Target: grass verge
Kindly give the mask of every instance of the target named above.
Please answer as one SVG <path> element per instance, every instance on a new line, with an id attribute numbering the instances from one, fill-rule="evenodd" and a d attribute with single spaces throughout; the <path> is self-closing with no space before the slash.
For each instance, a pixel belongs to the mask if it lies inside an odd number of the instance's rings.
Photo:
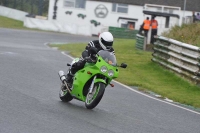
<path id="1" fill-rule="evenodd" d="M 197 23 L 188 24 L 184 24 L 180 26 L 177 26 L 177 25 L 171 28 L 168 32 L 165 32 L 161 35 L 163 36 L 174 39 L 174 40 L 178 40 L 178 41 L 193 45 L 200 47 L 200 29 L 199 31 L 200 27 L 200 22 L 195 22 Z"/>
<path id="2" fill-rule="evenodd" d="M 1 16 L 0 17 L 0 27 L 8 28 L 23 29 L 29 29 L 23 26 L 23 22 L 21 21 L 16 20 Z"/>
<path id="3" fill-rule="evenodd" d="M 41 31 L 50 32 L 52 31 L 47 31 L 34 28 L 29 28 L 22 26 L 24 25 L 22 21 L 17 20 L 9 18 L 2 16 L 0 16 L 0 27 L 4 28 L 17 29 L 28 30 Z"/>
<path id="4" fill-rule="evenodd" d="M 120 71 L 119 76 L 116 80 L 129 86 L 138 86 L 139 90 L 152 91 L 156 93 L 180 103 L 192 106 L 198 108 L 200 108 L 200 88 L 197 86 L 167 70 L 157 64 L 152 62 L 151 59 L 152 57 L 151 52 L 140 51 L 140 50 L 135 49 L 135 40 L 115 39 L 114 47 L 118 63 L 119 65 L 123 62 L 127 63 L 128 67 L 125 69 L 120 68 Z M 71 55 L 75 57 L 79 57 L 84 49 L 86 45 L 87 44 L 75 44 L 59 45 L 55 44 L 57 45 L 49 45 L 52 47 L 58 47 L 59 50 L 64 51 L 69 51 Z"/>

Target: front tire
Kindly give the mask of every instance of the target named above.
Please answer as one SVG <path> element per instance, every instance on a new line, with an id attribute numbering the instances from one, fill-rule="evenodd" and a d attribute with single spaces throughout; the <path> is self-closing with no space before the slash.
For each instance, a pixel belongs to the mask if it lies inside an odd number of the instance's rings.
<path id="1" fill-rule="evenodd" d="M 95 83 L 93 89 L 93 91 L 90 95 L 89 91 L 86 97 L 85 105 L 87 109 L 92 109 L 97 106 L 101 99 L 102 99 L 105 89 L 106 85 L 105 84 L 100 82 L 101 83 Z"/>
<path id="2" fill-rule="evenodd" d="M 68 102 L 72 100 L 73 98 L 70 94 L 66 89 L 66 88 L 67 87 L 62 84 L 59 94 L 60 99 L 64 102 Z"/>

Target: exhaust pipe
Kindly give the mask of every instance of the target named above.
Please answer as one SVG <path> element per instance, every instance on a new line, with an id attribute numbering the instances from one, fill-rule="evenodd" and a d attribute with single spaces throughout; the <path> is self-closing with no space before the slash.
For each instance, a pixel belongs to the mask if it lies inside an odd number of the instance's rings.
<path id="1" fill-rule="evenodd" d="M 70 92 L 71 94 L 71 91 L 68 86 L 66 81 L 66 77 L 64 71 L 60 70 L 58 74 L 60 78 L 60 79 L 64 84 L 66 87 L 69 93 Z"/>
<path id="2" fill-rule="evenodd" d="M 60 79 L 63 83 L 65 79 L 66 81 L 66 77 L 64 71 L 60 70 L 58 74 L 60 78 Z"/>

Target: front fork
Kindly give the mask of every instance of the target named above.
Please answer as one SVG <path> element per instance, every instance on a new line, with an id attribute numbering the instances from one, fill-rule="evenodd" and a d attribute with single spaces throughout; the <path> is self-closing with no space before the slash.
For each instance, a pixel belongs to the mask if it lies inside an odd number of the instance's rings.
<path id="1" fill-rule="evenodd" d="M 95 75 L 90 86 L 89 90 L 89 94 L 91 94 L 93 91 L 94 85 L 96 78 L 96 77 Z"/>
<path id="2" fill-rule="evenodd" d="M 107 85 L 106 81 L 104 80 L 106 79 L 96 78 L 98 76 L 95 75 L 90 86 L 89 90 L 89 94 L 91 94 L 92 93 L 94 88 L 94 84 L 99 82 L 100 84 L 100 82 L 105 84 L 106 85 Z"/>

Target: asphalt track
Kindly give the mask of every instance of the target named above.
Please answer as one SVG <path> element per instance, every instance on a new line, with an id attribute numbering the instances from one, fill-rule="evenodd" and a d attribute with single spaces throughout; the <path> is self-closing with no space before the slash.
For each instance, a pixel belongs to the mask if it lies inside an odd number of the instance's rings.
<path id="1" fill-rule="evenodd" d="M 65 103 L 61 102 L 58 95 L 60 84 L 57 72 L 61 70 L 67 71 L 66 64 L 67 62 L 71 62 L 71 58 L 63 54 L 59 51 L 48 47 L 44 44 L 51 42 L 63 43 L 78 42 L 82 42 L 86 43 L 97 38 L 91 37 L 81 36 L 59 33 L 20 30 L 16 30 L 0 28 L 0 133 L 200 133 L 200 113 L 166 102 L 161 101 L 143 94 L 121 84 L 114 82 L 115 86 L 114 88 L 107 87 L 104 96 L 99 104 L 95 109 L 91 110 L 86 109 L 83 102 L 73 100 L 69 103 Z"/>

